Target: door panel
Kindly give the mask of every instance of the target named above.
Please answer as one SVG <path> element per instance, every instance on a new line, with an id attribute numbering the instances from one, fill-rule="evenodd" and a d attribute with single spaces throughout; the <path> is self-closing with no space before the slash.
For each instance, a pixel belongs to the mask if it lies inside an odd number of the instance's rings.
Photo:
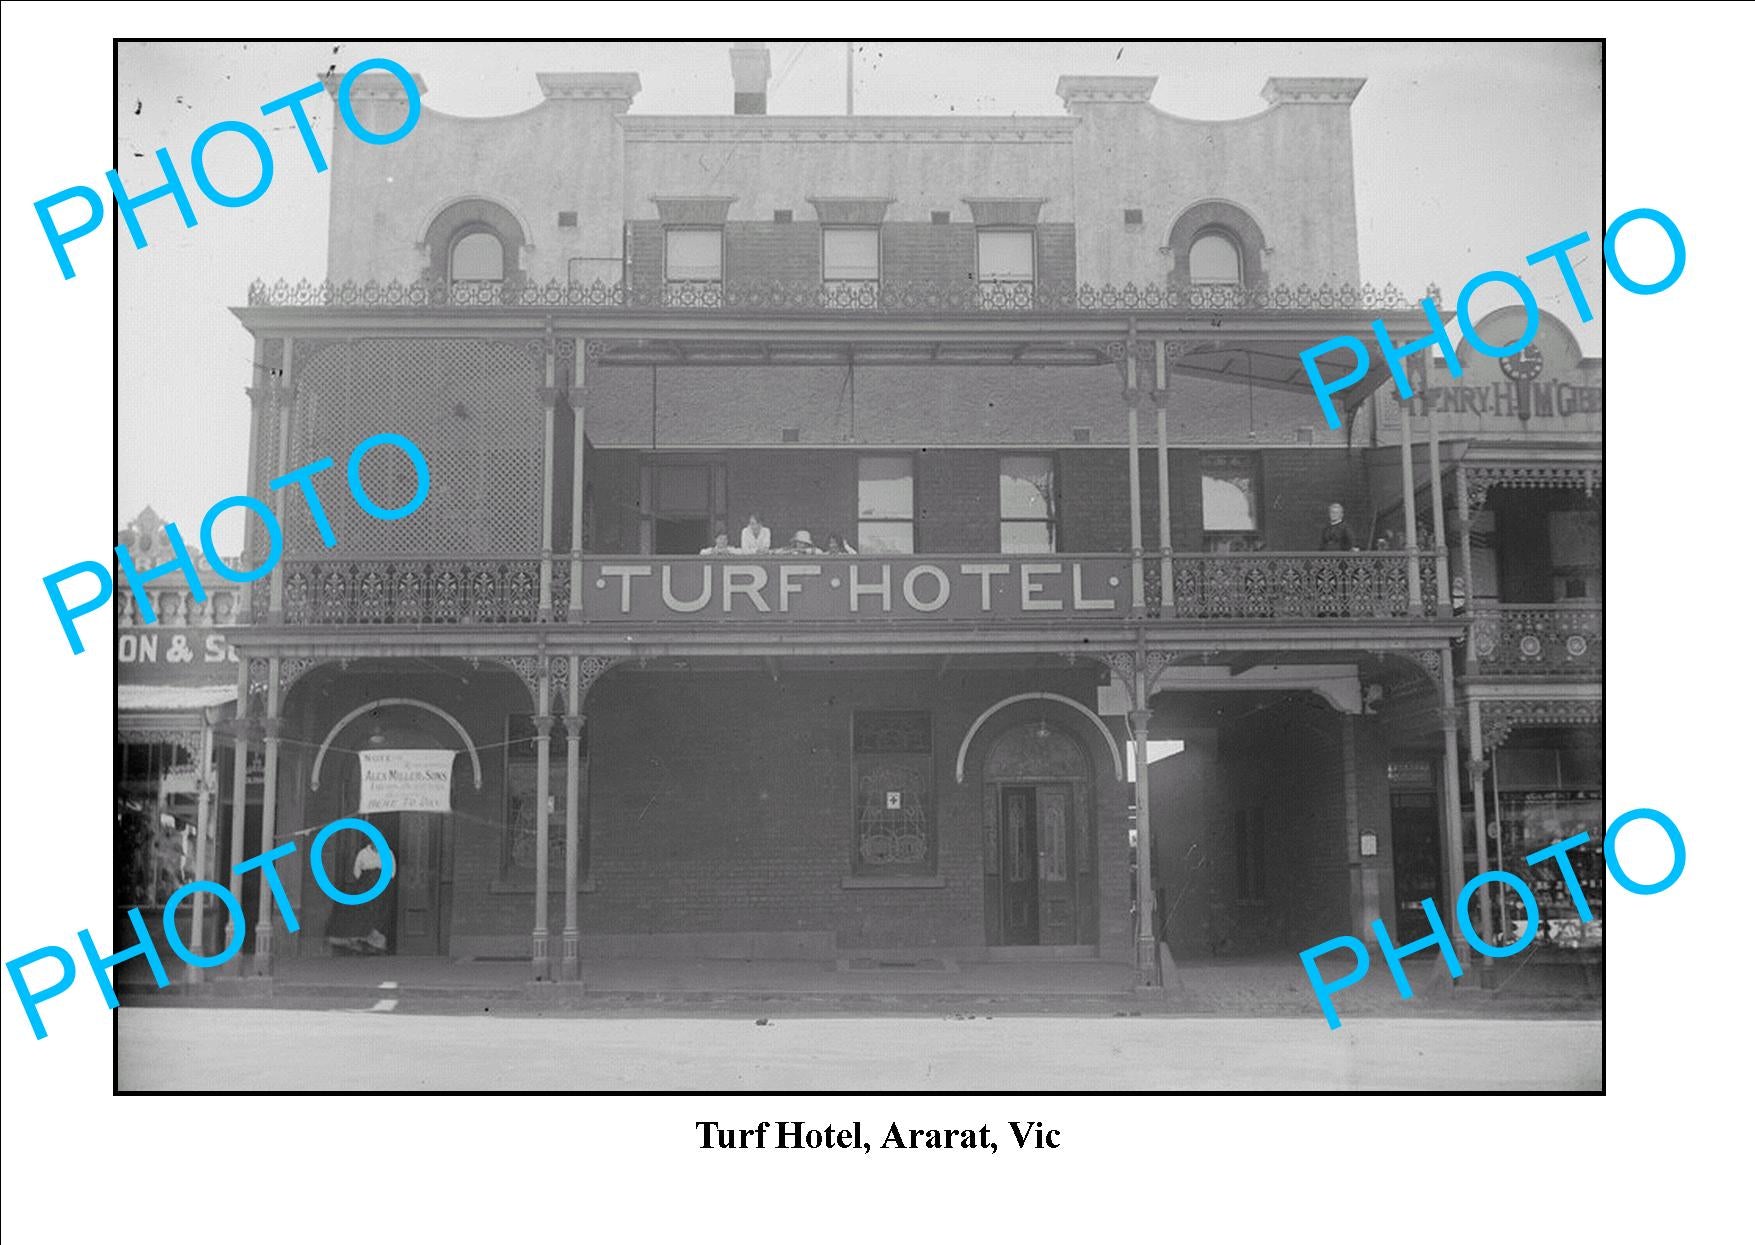
<path id="1" fill-rule="evenodd" d="M 398 815 L 400 823 L 396 865 L 396 886 L 398 913 L 395 951 L 402 955 L 439 955 L 439 927 L 437 898 L 439 826 L 438 817 L 425 813 L 403 812 Z"/>
<path id="2" fill-rule="evenodd" d="M 1068 945 L 1076 942 L 1077 928 L 1076 883 L 1071 863 L 1073 825 L 1072 820 L 1072 793 L 1069 784 L 1039 785 L 1034 791 L 1039 863 L 1040 942 L 1046 945 Z"/>
<path id="3" fill-rule="evenodd" d="M 1002 893 L 1003 941 L 1009 945 L 1033 945 L 1040 941 L 1038 865 L 1038 850 L 1035 791 L 1031 787 L 1007 786 L 1001 792 Z"/>

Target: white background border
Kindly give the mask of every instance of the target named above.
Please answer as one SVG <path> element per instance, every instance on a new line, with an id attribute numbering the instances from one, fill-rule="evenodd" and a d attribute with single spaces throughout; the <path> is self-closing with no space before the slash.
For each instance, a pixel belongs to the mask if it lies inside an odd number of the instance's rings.
<path id="1" fill-rule="evenodd" d="M 1203 1226 L 1258 1240 L 1277 1228 L 1315 1239 L 1413 1234 L 1477 1240 L 1615 1226 L 1608 1238 L 1721 1236 L 1732 1183 L 1747 1181 L 1745 986 L 1729 955 L 1742 947 L 1738 895 L 1751 876 L 1747 808 L 1732 797 L 1748 767 L 1748 659 L 1732 627 L 1749 598 L 1745 383 L 1732 292 L 1748 297 L 1746 105 L 1732 100 L 1748 55 L 1717 6 L 1083 5 L 1054 22 L 1011 6 L 841 5 L 804 11 L 840 35 L 1218 37 L 1245 31 L 1284 37 L 1608 37 L 1608 212 L 1655 205 L 1676 220 L 1688 242 L 1687 274 L 1665 294 L 1641 299 L 1611 288 L 1606 342 L 1614 477 L 1608 497 L 1614 656 L 1608 810 L 1655 804 L 1676 818 L 1690 847 L 1686 875 L 1662 896 L 1616 895 L 1606 1098 L 1117 1098 L 884 1100 L 111 1098 L 111 1023 L 84 972 L 36 1043 L 8 986 L 0 1010 L 4 1063 L 4 1215 L 11 1240 L 230 1237 L 264 1240 L 415 1232 L 448 1241 L 542 1226 L 580 1237 L 618 1231 L 669 1240 L 693 1226 L 733 1240 L 806 1231 L 826 1239 L 944 1238 L 959 1230 L 1089 1234 L 1101 1223 L 1176 1236 Z M 154 5 L 8 6 L 4 46 L 3 613 L 4 956 L 109 926 L 113 666 L 107 629 L 88 627 L 89 652 L 71 658 L 40 584 L 44 573 L 103 553 L 112 540 L 109 247 L 82 244 L 78 279 L 63 283 L 49 265 L 31 201 L 63 186 L 93 183 L 112 162 L 112 36 L 208 38 L 216 13 L 248 25 L 386 33 L 414 22 L 429 36 L 541 35 L 568 26 L 602 39 L 672 29 L 700 37 L 820 35 L 783 6 L 485 6 L 466 22 L 451 7 L 356 4 L 243 9 Z M 1060 1153 L 898 1156 L 882 1165 L 843 1154 L 699 1153 L 691 1121 L 710 1117 L 963 1123 L 1045 1118 L 1068 1140 Z M 1662 855 L 1627 833 L 1634 876 L 1661 875 Z M 1481 262 L 1518 270 L 1513 255 Z"/>

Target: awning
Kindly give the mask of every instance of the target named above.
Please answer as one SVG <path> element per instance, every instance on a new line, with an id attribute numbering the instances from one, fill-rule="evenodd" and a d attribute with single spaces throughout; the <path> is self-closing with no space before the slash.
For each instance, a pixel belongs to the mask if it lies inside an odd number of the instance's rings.
<path id="1" fill-rule="evenodd" d="M 120 684 L 117 689 L 117 709 L 122 712 L 169 712 L 198 710 L 234 702 L 237 696 L 236 685 L 181 686 Z"/>

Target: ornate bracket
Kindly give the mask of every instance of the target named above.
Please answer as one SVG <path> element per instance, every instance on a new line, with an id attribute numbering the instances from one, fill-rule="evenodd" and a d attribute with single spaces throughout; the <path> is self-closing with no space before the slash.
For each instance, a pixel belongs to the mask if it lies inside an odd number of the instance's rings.
<path id="1" fill-rule="evenodd" d="M 1143 665 L 1134 650 L 1110 650 L 1087 653 L 1068 653 L 1069 658 L 1084 656 L 1098 659 L 1110 670 L 1113 683 L 1120 686 L 1129 703 L 1133 703 L 1136 670 L 1143 675 L 1148 700 L 1160 672 L 1175 660 L 1177 653 L 1167 650 L 1145 650 Z M 1137 710 L 1145 706 L 1134 706 Z"/>
<path id="2" fill-rule="evenodd" d="M 1520 727 L 1540 727 L 1562 725 L 1600 725 L 1603 721 L 1603 704 L 1601 700 L 1532 700 L 1482 700 L 1480 711 L 1481 716 L 1483 748 L 1487 751 L 1495 750 L 1505 742 L 1513 729 Z"/>
<path id="3" fill-rule="evenodd" d="M 322 663 L 318 659 L 306 657 L 281 658 L 279 683 L 283 698 L 293 684 L 310 671 Z"/>

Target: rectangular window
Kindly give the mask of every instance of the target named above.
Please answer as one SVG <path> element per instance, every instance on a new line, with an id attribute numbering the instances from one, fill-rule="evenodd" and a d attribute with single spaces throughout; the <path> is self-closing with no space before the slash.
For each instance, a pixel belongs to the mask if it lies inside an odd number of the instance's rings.
<path id="1" fill-rule="evenodd" d="M 856 545 L 858 552 L 866 554 L 912 554 L 916 552 L 914 462 L 912 457 L 894 456 L 860 456 L 858 463 L 858 523 Z"/>
<path id="2" fill-rule="evenodd" d="M 855 875 L 931 874 L 936 869 L 936 842 L 933 804 L 932 731 L 929 713 L 910 711 L 871 711 L 852 714 L 852 750 L 854 813 L 853 863 Z"/>
<path id="3" fill-rule="evenodd" d="M 645 510 L 650 528 L 645 550 L 657 555 L 696 555 L 713 543 L 714 530 L 725 525 L 723 464 L 697 461 L 680 463 L 648 463 L 644 474 Z"/>
<path id="4" fill-rule="evenodd" d="M 984 229 L 977 232 L 977 272 L 983 308 L 997 310 L 1026 309 L 1032 306 L 1035 277 L 1035 239 L 1033 231 L 1019 230 Z"/>
<path id="5" fill-rule="evenodd" d="M 1259 458 L 1252 454 L 1201 454 L 1203 524 L 1207 552 L 1245 552 L 1260 548 L 1260 509 Z"/>
<path id="6" fill-rule="evenodd" d="M 665 232 L 665 264 L 666 304 L 673 306 L 719 306 L 723 275 L 723 233 L 720 229 L 672 228 Z"/>
<path id="7" fill-rule="evenodd" d="M 1235 841 L 1238 900 L 1246 902 L 1259 902 L 1265 900 L 1265 848 L 1263 832 L 1263 810 L 1259 807 L 1238 809 L 1234 813 L 1234 837 Z"/>
<path id="8" fill-rule="evenodd" d="M 1045 455 L 1007 455 L 1000 458 L 1000 552 L 1014 554 L 1054 553 L 1057 548 L 1057 522 L 1054 459 Z"/>
<path id="9" fill-rule="evenodd" d="M 880 278 L 879 230 L 867 228 L 833 228 L 824 230 L 822 236 L 822 268 L 825 287 L 838 300 L 850 300 L 856 305 L 865 305 L 863 300 L 875 298 Z"/>

